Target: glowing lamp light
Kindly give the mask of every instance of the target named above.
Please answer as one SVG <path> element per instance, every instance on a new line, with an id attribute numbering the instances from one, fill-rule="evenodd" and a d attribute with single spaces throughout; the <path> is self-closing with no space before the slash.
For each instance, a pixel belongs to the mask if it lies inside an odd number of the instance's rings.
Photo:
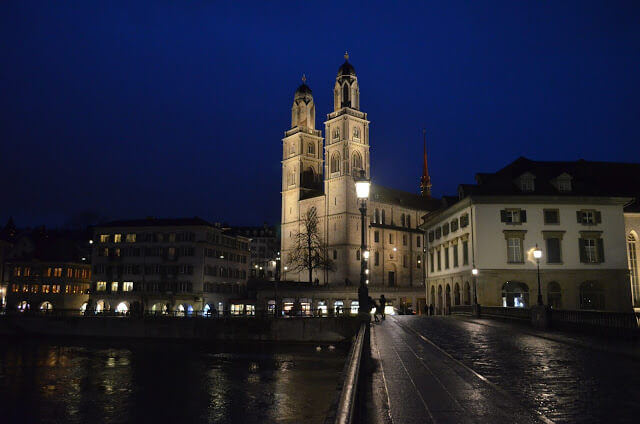
<path id="1" fill-rule="evenodd" d="M 284 270 L 287 271 L 288 269 L 287 265 L 286 267 L 285 265 Z"/>
<path id="2" fill-rule="evenodd" d="M 366 273 L 368 276 L 369 272 L 369 269 L 366 269 L 365 271 L 365 275 Z"/>
<path id="3" fill-rule="evenodd" d="M 253 268 L 256 268 L 257 270 L 258 266 L 257 264 L 253 266 L 255 267 Z"/>
<path id="4" fill-rule="evenodd" d="M 478 270 L 477 268 L 473 268 L 472 271 L 471 270 L 473 276 L 477 276 L 479 271 Z"/>
<path id="5" fill-rule="evenodd" d="M 359 177 L 355 178 L 356 194 L 358 199 L 366 200 L 369 196 L 371 182 L 366 177 L 364 170 L 361 170 Z"/>
<path id="6" fill-rule="evenodd" d="M 363 254 L 365 259 L 369 259 L 370 253 L 368 250 L 365 250 Z"/>
<path id="7" fill-rule="evenodd" d="M 536 246 L 536 247 L 533 251 L 533 255 L 536 260 L 538 260 L 542 258 L 542 250 L 540 249 Z"/>
<path id="8" fill-rule="evenodd" d="M 393 251 L 396 252 L 397 250 L 396 246 L 395 248 L 394 246 Z"/>
<path id="9" fill-rule="evenodd" d="M 368 286 L 369 282 L 369 281 L 368 278 L 365 282 Z"/>
<path id="10" fill-rule="evenodd" d="M 93 244 L 93 240 L 89 240 L 89 244 Z"/>

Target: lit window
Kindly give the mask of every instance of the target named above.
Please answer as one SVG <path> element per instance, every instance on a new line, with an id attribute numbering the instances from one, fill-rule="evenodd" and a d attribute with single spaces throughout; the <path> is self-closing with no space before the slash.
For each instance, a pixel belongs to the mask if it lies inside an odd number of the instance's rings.
<path id="1" fill-rule="evenodd" d="M 534 191 L 534 181 L 535 177 L 532 175 L 524 175 L 520 177 L 519 186 L 521 191 L 526 192 L 530 192 Z"/>
<path id="2" fill-rule="evenodd" d="M 51 286 L 47 284 L 43 285 L 42 286 L 42 293 L 50 293 L 51 291 Z"/>
<path id="3" fill-rule="evenodd" d="M 51 290 L 54 294 L 60 293 L 60 289 L 61 289 L 60 285 L 52 285 Z"/>
<path id="4" fill-rule="evenodd" d="M 128 292 L 133 291 L 133 282 L 123 282 L 122 289 L 123 292 Z"/>
<path id="5" fill-rule="evenodd" d="M 107 283 L 104 281 L 99 281 L 97 282 L 96 283 L 96 291 L 106 291 L 106 287 Z"/>
<path id="6" fill-rule="evenodd" d="M 62 268 L 60 267 L 56 268 L 54 268 L 54 277 L 61 277 L 62 275 Z"/>
<path id="7" fill-rule="evenodd" d="M 508 263 L 523 263 L 522 248 L 522 239 L 517 237 L 507 238 L 508 258 Z"/>
<path id="8" fill-rule="evenodd" d="M 128 243 L 132 243 L 136 242 L 136 234 L 134 233 L 130 233 L 126 235 L 126 242 Z"/>
<path id="9" fill-rule="evenodd" d="M 118 282 L 112 282 L 111 285 L 111 292 L 117 292 L 118 290 Z"/>
<path id="10" fill-rule="evenodd" d="M 100 237 L 100 241 L 101 243 L 105 243 L 109 242 L 109 234 L 101 234 Z"/>
<path id="11" fill-rule="evenodd" d="M 120 234 L 114 234 L 114 243 L 120 243 L 122 240 L 122 235 Z"/>

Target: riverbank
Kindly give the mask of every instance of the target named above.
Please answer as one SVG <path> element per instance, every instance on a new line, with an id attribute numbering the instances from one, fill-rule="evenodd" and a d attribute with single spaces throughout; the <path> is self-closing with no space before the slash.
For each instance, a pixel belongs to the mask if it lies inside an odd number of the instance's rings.
<path id="1" fill-rule="evenodd" d="M 267 318 L 201 318 L 150 316 L 142 318 L 126 317 L 105 317 L 101 316 L 89 317 L 79 316 L 65 317 L 38 315 L 9 314 L 0 317 L 0 336 L 46 336 L 140 339 L 162 339 L 208 341 L 222 341 L 303 342 L 336 343 L 351 339 L 358 332 L 359 322 L 356 317 L 288 318 L 277 319 Z"/>

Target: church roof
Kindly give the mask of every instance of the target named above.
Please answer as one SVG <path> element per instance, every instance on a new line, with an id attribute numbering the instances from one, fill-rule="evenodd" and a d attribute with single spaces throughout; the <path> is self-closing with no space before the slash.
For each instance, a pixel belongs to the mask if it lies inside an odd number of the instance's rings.
<path id="1" fill-rule="evenodd" d="M 372 183 L 371 188 L 370 199 L 373 201 L 383 203 L 392 204 L 422 211 L 431 211 L 436 210 L 442 207 L 442 203 L 441 199 L 431 197 L 427 197 L 412 193 L 386 187 Z"/>
<path id="2" fill-rule="evenodd" d="M 302 96 L 307 95 L 311 96 L 312 95 L 312 91 L 310 87 L 304 83 L 302 83 L 296 90 L 295 95 L 297 98 L 299 94 L 300 95 Z"/>

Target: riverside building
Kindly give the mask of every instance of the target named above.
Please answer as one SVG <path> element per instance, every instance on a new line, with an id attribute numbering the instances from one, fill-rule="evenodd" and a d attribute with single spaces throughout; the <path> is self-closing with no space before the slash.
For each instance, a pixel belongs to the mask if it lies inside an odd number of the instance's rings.
<path id="1" fill-rule="evenodd" d="M 325 289 L 351 287 L 345 290 L 354 295 L 360 278 L 361 230 L 359 203 L 356 197 L 354 179 L 362 170 L 369 179 L 374 175 L 370 166 L 370 122 L 366 113 L 361 110 L 360 89 L 355 70 L 345 54 L 345 62 L 339 67 L 333 91 L 334 110 L 326 116 L 324 133 L 315 127 L 316 110 L 311 89 L 304 80 L 295 93 L 292 109 L 291 126 L 282 141 L 282 195 L 281 240 L 282 265 L 287 267 L 289 255 L 294 248 L 296 234 L 303 229 L 303 216 L 314 207 L 318 218 L 319 234 L 328 257 L 333 263 L 332 270 L 315 270 L 311 278 Z M 369 288 L 373 295 L 383 292 L 396 307 L 401 302 L 410 303 L 414 309 L 422 310 L 418 303 L 424 304 L 424 269 L 423 234 L 418 228 L 420 217 L 440 206 L 440 200 L 431 197 L 431 184 L 428 177 L 425 152 L 421 194 L 415 194 L 381 186 L 374 181 L 367 204 L 366 243 L 370 253 L 368 271 Z M 303 297 L 315 311 L 319 301 L 331 306 L 336 302 L 349 311 L 351 300 L 349 294 L 325 293 L 326 300 L 310 300 L 312 296 L 292 292 L 292 296 Z M 309 278 L 306 270 L 299 273 L 284 270 L 283 279 L 300 282 L 308 282 Z"/>
<path id="2" fill-rule="evenodd" d="M 635 200 L 630 196 L 638 187 L 640 165 L 580 161 L 572 162 L 542 162 L 520 158 L 496 173 L 476 175 L 476 185 L 459 185 L 458 201 L 444 209 L 425 215 L 423 227 L 427 240 L 428 263 L 426 291 L 429 303 L 434 305 L 437 313 L 447 313 L 452 306 L 473 303 L 475 285 L 478 304 L 489 306 L 528 307 L 538 302 L 537 270 L 533 252 L 536 247 L 542 250 L 540 265 L 541 292 L 543 303 L 557 309 L 585 309 L 629 312 L 631 308 L 630 271 L 632 256 L 626 250 L 635 247 L 635 230 L 625 211 Z M 477 277 L 472 274 L 472 269 L 477 269 Z"/>
<path id="3" fill-rule="evenodd" d="M 237 297 L 245 291 L 248 276 L 249 238 L 229 235 L 222 229 L 199 218 L 173 219 L 150 219 L 115 221 L 95 227 L 93 237 L 93 269 L 94 275 L 91 293 L 91 304 L 97 312 L 104 311 L 127 312 L 133 308 L 158 313 L 172 313 L 177 315 L 225 313 L 231 309 L 230 299 Z"/>

